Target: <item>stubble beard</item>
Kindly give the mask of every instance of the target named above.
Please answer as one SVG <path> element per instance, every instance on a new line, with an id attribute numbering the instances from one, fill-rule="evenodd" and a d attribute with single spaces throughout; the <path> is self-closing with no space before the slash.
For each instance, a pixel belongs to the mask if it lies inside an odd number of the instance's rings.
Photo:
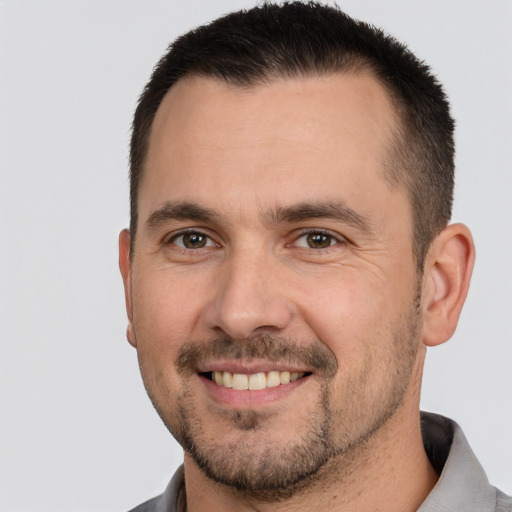
<path id="1" fill-rule="evenodd" d="M 230 429 L 234 434 L 227 443 L 220 443 L 213 437 L 208 437 L 205 432 L 203 419 L 197 417 L 189 406 L 187 396 L 181 397 L 179 413 L 181 421 L 179 430 L 173 434 L 181 445 L 207 477 L 216 482 L 240 492 L 249 499 L 272 502 L 287 499 L 309 485 L 321 467 L 325 465 L 335 454 L 334 446 L 332 442 L 327 394 L 323 394 L 317 413 L 312 415 L 304 435 L 297 440 L 272 441 L 272 430 L 265 430 L 273 415 L 253 410 L 241 410 L 231 411 L 220 419 L 223 428 Z M 287 420 L 292 424 L 295 418 L 291 416 Z M 213 417 L 212 421 L 219 421 L 219 417 Z"/>
<path id="2" fill-rule="evenodd" d="M 212 340 L 205 344 L 185 343 L 176 365 L 182 376 L 201 359 L 214 355 L 244 359 L 262 357 L 270 361 L 299 360 L 315 367 L 317 376 L 321 377 L 322 384 L 318 402 L 310 413 L 307 424 L 302 427 L 302 436 L 285 443 L 272 440 L 272 430 L 266 429 L 273 413 L 251 410 L 224 411 L 219 417 L 205 415 L 197 412 L 192 392 L 185 385 L 183 393 L 178 398 L 178 410 L 171 411 L 148 390 L 157 411 L 172 434 L 208 478 L 239 492 L 250 499 L 270 502 L 285 500 L 308 489 L 335 467 L 339 473 L 350 473 L 349 467 L 356 458 L 362 459 L 367 443 L 396 412 L 401 405 L 411 377 L 418 348 L 419 298 L 409 316 L 394 328 L 392 361 L 396 365 L 385 395 L 377 398 L 375 403 L 360 403 L 361 389 L 371 375 L 364 373 L 357 382 L 347 383 L 343 396 L 345 404 L 334 404 L 331 398 L 332 384 L 338 365 L 334 354 L 318 340 L 309 344 L 309 349 L 304 351 L 304 344 L 298 345 L 286 340 L 267 336 L 239 342 L 226 337 Z M 228 442 L 220 443 L 208 427 L 212 422 L 218 422 L 233 434 Z"/>

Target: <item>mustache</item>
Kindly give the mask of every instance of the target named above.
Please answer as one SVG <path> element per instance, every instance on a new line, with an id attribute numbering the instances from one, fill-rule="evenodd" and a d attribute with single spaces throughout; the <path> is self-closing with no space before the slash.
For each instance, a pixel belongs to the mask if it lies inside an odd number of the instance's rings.
<path id="1" fill-rule="evenodd" d="M 255 359 L 263 359 L 268 362 L 304 366 L 309 370 L 318 373 L 327 378 L 334 376 L 338 368 L 337 360 L 332 351 L 326 346 L 317 340 L 300 343 L 278 336 L 264 335 L 249 338 L 245 340 L 239 340 L 226 336 L 215 337 L 205 342 L 201 342 L 190 340 L 184 343 L 179 352 L 175 363 L 179 373 L 195 372 L 197 367 L 222 359 L 228 359 L 249 361 Z"/>

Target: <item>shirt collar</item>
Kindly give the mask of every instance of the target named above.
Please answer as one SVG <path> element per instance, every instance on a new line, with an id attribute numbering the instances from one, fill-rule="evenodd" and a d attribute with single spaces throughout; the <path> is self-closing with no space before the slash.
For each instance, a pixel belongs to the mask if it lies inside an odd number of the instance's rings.
<path id="1" fill-rule="evenodd" d="M 471 449 L 461 429 L 454 421 L 439 415 L 428 413 L 422 413 L 421 418 L 423 440 L 426 452 L 434 468 L 440 475 L 438 482 L 417 512 L 444 512 L 459 510 L 466 512 L 494 512 L 496 503 L 496 490 L 489 483 L 485 473 Z"/>

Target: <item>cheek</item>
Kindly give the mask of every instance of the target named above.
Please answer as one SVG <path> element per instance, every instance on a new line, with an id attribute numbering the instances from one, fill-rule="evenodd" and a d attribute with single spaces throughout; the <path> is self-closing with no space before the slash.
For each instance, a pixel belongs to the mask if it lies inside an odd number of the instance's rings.
<path id="1" fill-rule="evenodd" d="M 322 287 L 308 287 L 300 290 L 300 305 L 301 315 L 306 323 L 320 341 L 329 347 L 336 357 L 340 368 L 348 371 L 365 366 L 381 351 L 385 352 L 393 343 L 393 326 L 403 317 L 403 313 L 410 308 L 412 293 L 407 286 L 407 291 L 399 283 L 389 284 L 391 280 L 365 279 L 355 273 L 325 280 Z"/>
<path id="2" fill-rule="evenodd" d="M 372 287 L 366 286 L 360 281 L 355 279 L 341 278 L 337 279 L 331 279 L 320 287 L 313 286 L 302 289 L 300 295 L 300 304 L 301 314 L 308 323 L 324 342 L 354 338 L 359 336 L 371 327 L 384 311 L 386 302 L 383 296 Z"/>
<path id="3" fill-rule="evenodd" d="M 141 275 L 134 279 L 132 287 L 133 315 L 133 325 L 137 346 L 137 354 L 142 378 L 146 389 L 155 407 L 166 424 L 168 424 L 170 410 L 175 410 L 177 403 L 177 397 L 183 393 L 182 383 L 176 371 L 175 362 L 180 347 L 190 334 L 187 328 L 188 308 L 188 302 L 179 291 L 180 287 L 161 276 L 149 275 Z"/>
<path id="4" fill-rule="evenodd" d="M 196 318 L 198 305 L 191 295 L 194 287 L 176 280 L 167 279 L 165 275 L 143 275 L 134 280 L 132 292 L 133 308 L 133 324 L 136 336 L 138 351 L 146 357 L 150 354 L 156 359 L 160 359 L 164 361 L 174 360 L 180 345 L 189 337 Z"/>

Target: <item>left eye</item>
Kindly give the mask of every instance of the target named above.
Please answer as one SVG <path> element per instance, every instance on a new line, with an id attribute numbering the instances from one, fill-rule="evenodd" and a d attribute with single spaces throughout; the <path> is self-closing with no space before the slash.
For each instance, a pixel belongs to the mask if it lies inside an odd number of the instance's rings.
<path id="1" fill-rule="evenodd" d="M 301 247 L 309 248 L 314 249 L 323 249 L 335 245 L 339 242 L 337 238 L 327 233 L 321 232 L 310 232 L 298 237 L 294 245 Z"/>
<path id="2" fill-rule="evenodd" d="M 190 232 L 182 233 L 172 238 L 170 241 L 172 243 L 178 247 L 186 249 L 199 249 L 216 245 L 209 237 L 202 233 L 193 231 L 194 232 Z"/>

